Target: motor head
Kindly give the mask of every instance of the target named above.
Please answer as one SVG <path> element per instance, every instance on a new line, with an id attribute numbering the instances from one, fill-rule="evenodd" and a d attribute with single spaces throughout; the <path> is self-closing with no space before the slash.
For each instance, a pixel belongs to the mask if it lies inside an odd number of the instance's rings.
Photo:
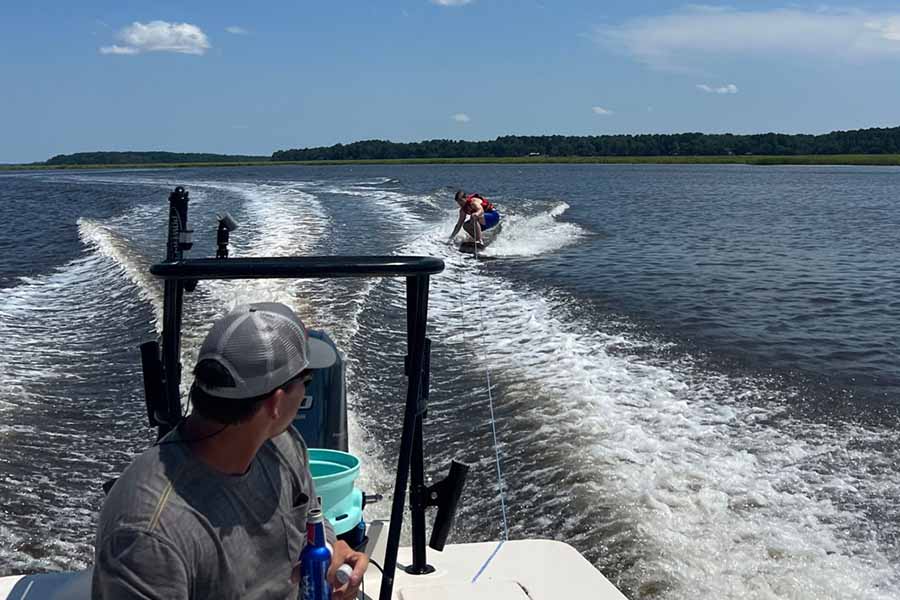
<path id="1" fill-rule="evenodd" d="M 229 231 L 233 231 L 238 228 L 238 224 L 231 215 L 227 212 L 221 215 L 216 215 L 219 221 L 220 227 L 223 227 Z"/>

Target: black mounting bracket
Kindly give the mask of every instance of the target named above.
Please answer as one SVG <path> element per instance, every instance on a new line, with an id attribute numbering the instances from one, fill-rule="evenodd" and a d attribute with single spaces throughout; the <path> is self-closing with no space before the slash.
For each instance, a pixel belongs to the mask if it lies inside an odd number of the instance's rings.
<path id="1" fill-rule="evenodd" d="M 429 546 L 435 550 L 442 551 L 453 523 L 458 504 L 466 481 L 469 466 L 453 459 L 448 476 L 425 489 L 425 506 L 438 506 L 438 511 L 432 529 Z"/>

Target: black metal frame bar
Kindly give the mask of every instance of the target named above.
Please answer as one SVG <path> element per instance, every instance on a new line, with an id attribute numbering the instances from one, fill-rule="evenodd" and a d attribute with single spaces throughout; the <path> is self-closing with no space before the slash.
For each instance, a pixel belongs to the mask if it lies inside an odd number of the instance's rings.
<path id="1" fill-rule="evenodd" d="M 151 273 L 165 280 L 161 367 L 163 385 L 156 387 L 163 398 L 148 398 L 148 412 L 157 422 L 160 437 L 176 425 L 181 416 L 180 382 L 181 376 L 180 345 L 184 291 L 193 289 L 198 280 L 228 279 L 380 277 L 406 277 L 407 341 L 407 394 L 392 509 L 379 600 L 390 600 L 394 582 L 407 486 L 409 482 L 413 540 L 413 563 L 406 571 L 418 574 L 434 571 L 427 563 L 425 544 L 425 509 L 429 504 L 424 479 L 424 449 L 422 423 L 426 411 L 430 369 L 430 341 L 426 337 L 430 275 L 440 273 L 444 268 L 444 262 L 438 258 L 411 256 L 329 256 L 254 258 L 183 259 L 183 251 L 190 248 L 190 241 L 186 242 L 188 193 L 179 187 L 169 197 L 171 203 L 166 261 L 152 266 Z"/>

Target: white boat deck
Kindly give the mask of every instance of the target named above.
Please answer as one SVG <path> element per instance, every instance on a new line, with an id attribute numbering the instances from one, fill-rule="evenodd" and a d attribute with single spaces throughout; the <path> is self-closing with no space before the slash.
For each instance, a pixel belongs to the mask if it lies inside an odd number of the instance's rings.
<path id="1" fill-rule="evenodd" d="M 426 575 L 409 575 L 402 568 L 412 562 L 412 547 L 400 547 L 392 598 L 398 600 L 556 600 L 564 598 L 590 598 L 594 600 L 627 600 L 624 596 L 592 565 L 572 547 L 562 542 L 547 540 L 514 540 L 504 542 L 473 584 L 475 577 L 498 546 L 498 542 L 448 544 L 442 552 L 427 549 L 427 561 L 436 570 Z M 57 573 L 0 578 L 0 600 L 90 600 L 91 570 L 74 573 Z M 369 554 L 379 565 L 383 565 L 387 533 L 387 523 L 375 522 L 370 525 Z M 371 564 L 365 578 L 362 597 L 366 600 L 377 600 L 381 584 L 381 571 Z"/>
<path id="2" fill-rule="evenodd" d="M 400 600 L 557 600 L 563 598 L 590 598 L 596 600 L 627 600 L 624 596 L 589 562 L 572 547 L 562 542 L 547 540 L 511 540 L 503 544 L 474 582 L 472 581 L 498 546 L 498 542 L 490 542 L 463 544 L 448 544 L 442 552 L 427 549 L 427 561 L 436 571 L 426 575 L 409 575 L 401 568 L 412 562 L 412 547 L 400 547 L 398 554 L 398 563 L 393 590 L 393 598 Z M 388 525 L 376 522 L 370 528 L 370 556 L 382 565 Z M 366 600 L 378 598 L 381 582 L 381 572 L 371 564 L 364 581 Z"/>

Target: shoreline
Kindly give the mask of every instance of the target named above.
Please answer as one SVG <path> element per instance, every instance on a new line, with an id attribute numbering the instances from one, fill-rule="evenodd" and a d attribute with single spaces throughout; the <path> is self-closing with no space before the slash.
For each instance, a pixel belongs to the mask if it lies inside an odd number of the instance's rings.
<path id="1" fill-rule="evenodd" d="M 97 169 L 138 169 L 279 166 L 287 165 L 298 166 L 388 165 L 445 164 L 662 164 L 693 164 L 704 165 L 727 164 L 768 166 L 789 165 L 846 166 L 900 166 L 900 154 L 870 154 L 866 155 L 798 155 L 790 156 L 768 155 L 722 156 L 617 156 L 563 157 L 455 158 L 382 159 L 295 161 L 253 161 L 176 163 L 91 164 L 51 165 L 32 164 L 22 165 L 0 165 L 0 171 L 90 170 Z"/>

